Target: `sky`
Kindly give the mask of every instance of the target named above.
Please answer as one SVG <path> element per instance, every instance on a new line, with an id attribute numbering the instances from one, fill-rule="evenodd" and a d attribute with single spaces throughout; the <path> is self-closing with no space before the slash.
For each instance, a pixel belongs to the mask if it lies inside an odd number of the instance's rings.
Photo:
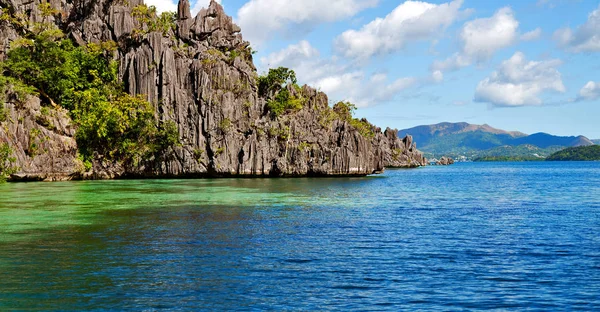
<path id="1" fill-rule="evenodd" d="M 592 139 L 600 139 L 600 1 L 584 0 L 460 0 L 448 1 L 349 0 L 220 0 L 225 10 L 242 29 L 242 34 L 257 52 L 254 61 L 260 73 L 282 66 L 294 69 L 301 84 L 305 83 L 327 93 L 331 102 L 350 101 L 358 106 L 357 117 L 365 117 L 378 126 L 401 129 L 442 122 L 465 122 L 490 125 L 497 128 L 528 133 L 544 132 L 559 135 L 584 135 Z M 176 10 L 177 0 L 146 0 L 146 4 L 155 5 L 160 10 Z M 191 0 L 194 14 L 210 0 Z"/>

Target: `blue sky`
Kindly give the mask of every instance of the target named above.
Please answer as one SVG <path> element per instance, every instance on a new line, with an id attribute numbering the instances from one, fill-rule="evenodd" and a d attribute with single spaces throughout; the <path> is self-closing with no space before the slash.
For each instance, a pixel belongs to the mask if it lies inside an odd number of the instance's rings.
<path id="1" fill-rule="evenodd" d="M 582 135 L 600 139 L 600 74 L 600 1 L 582 0 L 516 0 L 512 1 L 478 0 L 430 1 L 368 0 L 221 0 L 226 12 L 242 27 L 242 33 L 257 51 L 255 62 L 261 73 L 270 67 L 285 66 L 296 70 L 300 83 L 307 83 L 329 94 L 331 101 L 348 100 L 359 105 L 358 117 L 364 117 L 381 127 L 404 128 L 447 121 L 454 122 L 462 121 L 529 133 L 544 132 L 560 135 Z M 175 9 L 175 1 L 145 0 L 164 10 Z M 208 0 L 192 3 L 196 10 L 207 4 Z"/>

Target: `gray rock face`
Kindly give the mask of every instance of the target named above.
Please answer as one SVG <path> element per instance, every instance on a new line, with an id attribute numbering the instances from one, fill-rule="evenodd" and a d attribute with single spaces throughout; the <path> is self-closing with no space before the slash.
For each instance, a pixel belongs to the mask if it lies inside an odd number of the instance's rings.
<path id="1" fill-rule="evenodd" d="M 416 143 L 413 142 L 412 136 L 408 135 L 403 140 L 398 139 L 397 135 L 398 131 L 394 129 L 387 128 L 384 133 L 386 145 L 382 147 L 384 154 L 384 161 L 385 167 L 400 168 L 411 168 L 423 166 L 427 165 L 427 160 L 417 148 Z"/>
<path id="2" fill-rule="evenodd" d="M 364 137 L 350 124 L 340 120 L 325 122 L 323 116 L 329 101 L 325 94 L 307 86 L 303 86 L 299 94 L 307 100 L 302 110 L 287 113 L 277 118 L 272 118 L 266 108 L 266 100 L 258 95 L 257 76 L 248 42 L 243 40 L 239 28 L 214 0 L 193 19 L 190 13 L 189 0 L 180 0 L 178 7 L 176 29 L 164 34 L 160 32 L 149 32 L 136 39 L 131 36 L 133 30 L 144 28 L 130 13 L 142 0 L 118 1 L 114 0 L 74 1 L 56 0 L 51 4 L 64 14 L 54 18 L 55 22 L 79 43 L 113 40 L 119 43 L 119 75 L 129 93 L 146 95 L 148 100 L 155 105 L 158 120 L 174 121 L 178 128 L 182 145 L 171 148 L 156 159 L 149 159 L 136 168 L 125 168 L 118 164 L 108 163 L 101 158 L 95 159 L 91 178 L 143 177 L 264 176 L 307 176 L 366 175 L 383 171 L 386 166 L 401 167 L 414 167 L 426 165 L 426 161 L 410 137 L 399 139 L 395 131 L 388 129 L 383 133 L 374 126 L 375 137 Z M 48 141 L 68 141 L 68 151 L 63 151 L 63 165 L 56 175 L 80 177 L 81 165 L 74 161 L 76 150 L 72 127 L 65 129 L 57 127 Z M 0 5 L 24 12 L 30 9 L 32 20 L 40 17 L 35 6 L 40 0 L 0 0 Z M 28 132 L 39 127 L 32 119 L 26 126 L 18 122 L 10 125 L 8 130 L 0 130 L 0 138 L 13 136 L 9 143 L 22 154 L 25 148 L 17 143 L 14 134 L 19 124 Z M 28 165 L 30 159 L 23 156 L 18 158 L 24 174 L 33 175 L 40 167 Z M 49 159 L 37 155 L 41 167 Z M 5 27 L 0 34 L 10 34 L 12 30 Z M 62 112 L 61 121 L 67 124 L 68 117 Z M 2 37 L 0 44 L 11 39 Z"/>
<path id="3" fill-rule="evenodd" d="M 436 163 L 436 165 L 441 165 L 445 166 L 454 164 L 455 162 L 452 158 L 444 156 L 443 155 Z"/>
<path id="4" fill-rule="evenodd" d="M 83 172 L 83 163 L 77 159 L 77 145 L 74 138 L 75 131 L 65 110 L 58 108 L 41 107 L 39 98 L 30 98 L 26 103 L 20 104 L 8 103 L 3 105 L 6 116 L 6 120 L 0 123 L 0 143 L 8 142 L 13 151 L 13 157 L 17 158 L 16 165 L 21 168 L 20 172 L 13 176 L 13 180 L 38 180 L 51 181 L 68 180 L 81 177 L 80 172 Z"/>

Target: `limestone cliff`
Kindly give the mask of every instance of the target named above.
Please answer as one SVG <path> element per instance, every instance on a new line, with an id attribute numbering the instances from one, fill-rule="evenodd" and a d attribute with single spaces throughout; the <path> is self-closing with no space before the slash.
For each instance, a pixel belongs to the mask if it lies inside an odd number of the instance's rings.
<path id="1" fill-rule="evenodd" d="M 454 164 L 455 162 L 452 158 L 444 156 L 443 155 L 436 163 L 436 165 L 446 166 Z"/>
<path id="2" fill-rule="evenodd" d="M 113 40 L 118 43 L 119 76 L 130 94 L 144 94 L 156 108 L 157 120 L 174 121 L 179 131 L 181 146 L 174 146 L 160 156 L 133 167 L 105 161 L 101 154 L 96 157 L 91 172 L 86 173 L 78 160 L 73 128 L 66 113 L 60 109 L 48 108 L 42 113 L 38 99 L 29 99 L 23 108 L 11 101 L 12 94 L 5 94 L 9 116 L 0 129 L 0 140 L 7 141 L 16 152 L 21 171 L 16 177 L 29 179 L 114 178 L 123 177 L 292 176 L 366 175 L 383 171 L 386 166 L 401 167 L 415 167 L 425 165 L 425 160 L 410 137 L 399 139 L 395 131 L 388 129 L 384 132 L 374 126 L 375 137 L 364 136 L 348 122 L 338 119 L 325 121 L 323 114 L 328 106 L 328 99 L 325 94 L 307 86 L 297 92 L 307 101 L 301 110 L 274 117 L 267 111 L 265 99 L 258 95 L 257 76 L 248 42 L 243 40 L 240 29 L 215 1 L 195 17 L 191 16 L 189 0 L 181 0 L 178 6 L 176 30 L 139 32 L 147 27 L 132 15 L 132 9 L 141 4 L 143 0 L 51 0 L 50 4 L 61 13 L 53 17 L 54 22 L 78 44 Z M 0 5 L 14 14 L 25 13 L 33 21 L 40 21 L 39 0 L 0 0 Z M 18 37 L 18 31 L 3 23 L 0 29 L 0 58 L 4 55 L 11 41 Z M 35 154 L 27 149 L 33 142 L 37 147 Z"/>

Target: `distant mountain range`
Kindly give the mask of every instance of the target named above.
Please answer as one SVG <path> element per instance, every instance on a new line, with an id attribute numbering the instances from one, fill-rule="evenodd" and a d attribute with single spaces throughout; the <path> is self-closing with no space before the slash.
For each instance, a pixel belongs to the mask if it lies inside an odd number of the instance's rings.
<path id="1" fill-rule="evenodd" d="M 530 135 L 515 131 L 507 131 L 494 128 L 486 124 L 482 125 L 476 125 L 464 123 L 442 123 L 434 125 L 426 125 L 398 131 L 400 135 L 411 134 L 418 148 L 430 157 L 451 156 L 459 159 L 463 157 L 470 159 L 485 156 L 501 156 L 538 157 L 543 158 L 559 150 L 569 147 L 586 146 L 595 144 L 584 136 L 572 136 L 568 137 L 556 136 L 544 133 L 538 133 Z"/>
<path id="2" fill-rule="evenodd" d="M 590 140 L 595 144 L 600 145 L 600 139 L 593 139 L 595 140 Z"/>

